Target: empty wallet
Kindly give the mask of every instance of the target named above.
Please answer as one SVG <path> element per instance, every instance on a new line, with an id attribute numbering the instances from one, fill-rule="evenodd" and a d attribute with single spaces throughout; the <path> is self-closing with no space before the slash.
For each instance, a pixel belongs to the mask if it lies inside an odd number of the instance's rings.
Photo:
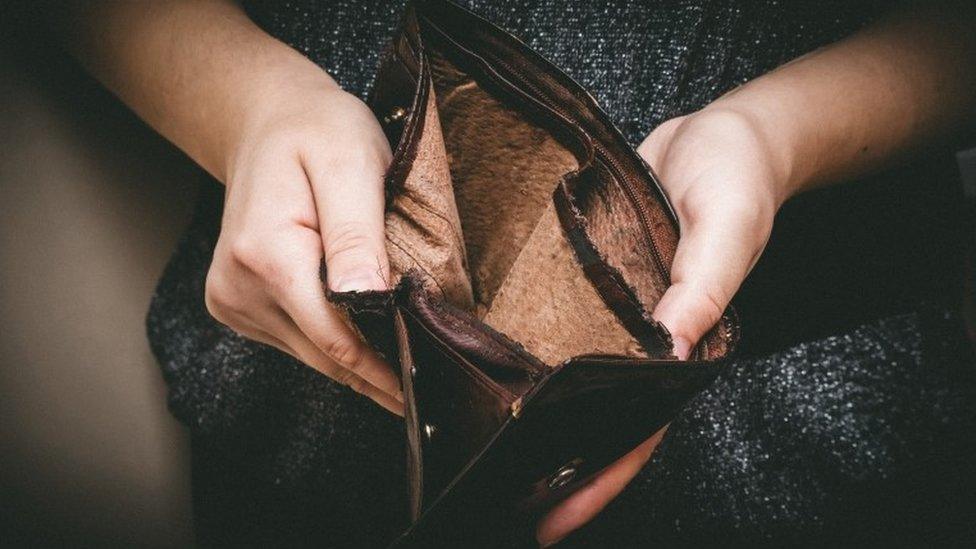
<path id="1" fill-rule="evenodd" d="M 695 348 L 690 361 L 675 361 L 669 332 L 649 315 L 670 283 L 669 272 L 679 235 L 677 220 L 655 176 L 591 96 L 573 80 L 513 36 L 447 0 L 409 4 L 404 21 L 379 70 L 369 101 L 395 152 L 386 179 L 386 234 L 392 277 L 389 291 L 329 293 L 329 297 L 370 345 L 399 370 L 405 399 L 411 526 L 394 544 L 402 546 L 500 545 L 529 536 L 538 514 L 583 485 L 590 477 L 665 426 L 688 400 L 713 380 L 737 340 L 738 326 L 731 308 Z"/>

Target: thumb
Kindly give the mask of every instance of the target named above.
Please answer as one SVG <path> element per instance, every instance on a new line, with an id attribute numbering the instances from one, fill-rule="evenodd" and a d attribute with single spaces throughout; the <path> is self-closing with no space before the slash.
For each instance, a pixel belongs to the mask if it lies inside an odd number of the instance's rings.
<path id="1" fill-rule="evenodd" d="M 675 354 L 682 360 L 687 359 L 698 340 L 718 322 L 731 299 L 758 258 L 766 241 L 768 230 L 765 223 L 758 223 L 756 211 L 742 212 L 724 211 L 709 215 L 692 217 L 682 225 L 682 233 L 672 267 L 671 276 L 672 284 L 663 296 L 653 313 L 654 318 L 664 324 L 672 334 Z"/>
<path id="2" fill-rule="evenodd" d="M 329 289 L 339 292 L 388 289 L 389 269 L 385 243 L 383 178 L 386 167 L 381 154 L 369 159 L 367 151 L 367 158 L 346 157 L 340 162 L 323 162 L 324 166 L 317 166 L 314 160 L 308 163 L 310 177 L 322 239 Z"/>

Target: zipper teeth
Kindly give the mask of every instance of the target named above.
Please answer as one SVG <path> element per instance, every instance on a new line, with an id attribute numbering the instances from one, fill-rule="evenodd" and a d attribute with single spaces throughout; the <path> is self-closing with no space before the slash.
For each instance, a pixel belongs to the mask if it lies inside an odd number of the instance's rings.
<path id="1" fill-rule="evenodd" d="M 631 180 L 625 176 L 622 169 L 601 144 L 589 139 L 590 144 L 598 154 L 598 158 L 608 165 L 616 178 L 620 181 L 626 195 L 635 209 L 640 221 L 644 237 L 652 257 L 665 280 L 666 283 L 670 283 L 670 273 L 663 260 L 651 234 L 649 215 L 643 204 L 638 198 Z M 574 120 L 568 114 L 531 83 L 527 81 L 508 65 L 495 58 L 495 63 L 506 68 L 509 73 L 523 85 L 534 92 L 538 100 L 567 120 Z"/>
<path id="2" fill-rule="evenodd" d="M 614 174 L 621 183 L 624 190 L 635 209 L 642 225 L 644 235 L 647 241 L 652 256 L 658 268 L 665 280 L 665 284 L 670 284 L 670 271 L 666 266 L 654 240 L 650 226 L 649 215 L 642 201 L 637 197 L 636 192 L 631 181 L 624 176 L 621 168 L 617 164 L 601 146 L 593 145 L 600 153 L 601 158 L 612 167 Z"/>

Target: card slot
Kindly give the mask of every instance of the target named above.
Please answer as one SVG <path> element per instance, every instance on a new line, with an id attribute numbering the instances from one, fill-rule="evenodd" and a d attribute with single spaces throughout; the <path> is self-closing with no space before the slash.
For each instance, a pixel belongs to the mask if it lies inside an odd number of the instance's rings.
<path id="1" fill-rule="evenodd" d="M 385 225 L 388 241 L 397 245 L 388 247 L 394 285 L 401 274 L 418 267 L 430 277 L 446 299 L 460 307 L 472 308 L 472 293 L 461 229 L 436 103 L 436 98 L 426 63 L 421 57 L 421 82 L 426 84 L 427 92 L 417 94 L 427 99 L 415 107 L 407 123 L 422 129 L 414 133 L 405 133 L 403 139 L 411 140 L 399 143 L 397 150 L 413 150 L 412 159 L 406 169 L 396 172 L 396 166 L 390 169 L 395 178 L 390 181 L 392 192 L 387 209 Z"/>

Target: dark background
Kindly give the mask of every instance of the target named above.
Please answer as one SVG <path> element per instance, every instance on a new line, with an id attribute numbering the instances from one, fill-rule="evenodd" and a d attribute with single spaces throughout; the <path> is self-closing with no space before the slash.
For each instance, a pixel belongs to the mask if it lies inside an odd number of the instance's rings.
<path id="1" fill-rule="evenodd" d="M 199 178 L 197 168 L 136 118 L 57 50 L 11 33 L 0 22 L 0 546 L 180 546 L 192 542 L 189 488 L 188 445 L 184 431 L 166 411 L 164 385 L 145 338 L 144 319 L 151 292 L 189 215 Z"/>

